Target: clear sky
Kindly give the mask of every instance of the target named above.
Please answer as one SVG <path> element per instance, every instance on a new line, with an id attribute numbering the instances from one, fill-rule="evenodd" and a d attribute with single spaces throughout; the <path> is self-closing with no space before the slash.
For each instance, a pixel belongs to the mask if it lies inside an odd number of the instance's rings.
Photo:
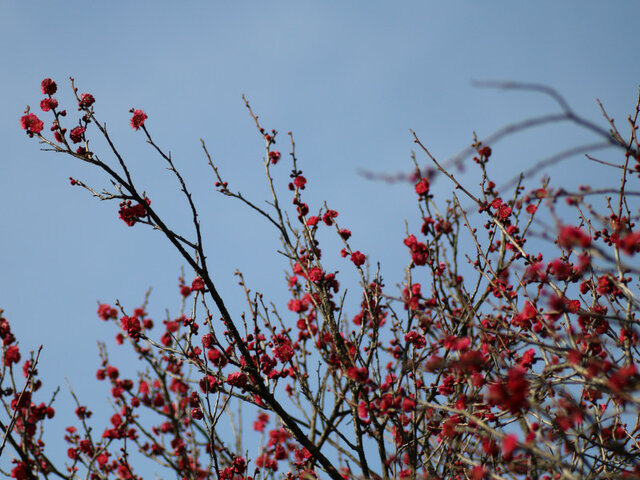
<path id="1" fill-rule="evenodd" d="M 242 269 L 250 286 L 284 305 L 283 262 L 276 253 L 277 235 L 261 220 L 231 200 L 212 194 L 213 181 L 198 143 L 202 137 L 231 185 L 257 201 L 267 197 L 262 168 L 263 145 L 240 99 L 244 92 L 266 128 L 281 131 L 280 149 L 286 154 L 286 131 L 293 131 L 302 168 L 309 181 L 307 198 L 314 209 L 324 200 L 340 213 L 339 222 L 354 231 L 353 245 L 381 264 L 388 286 L 400 280 L 408 258 L 402 244 L 405 218 L 416 227 L 415 194 L 407 184 L 390 185 L 363 179 L 359 170 L 392 173 L 411 170 L 412 128 L 442 160 L 468 146 L 475 130 L 481 139 L 505 124 L 557 109 L 549 99 L 522 92 L 500 92 L 472 87 L 472 80 L 511 80 L 543 83 L 556 89 L 585 117 L 600 121 L 597 97 L 621 124 L 633 106 L 640 81 L 639 28 L 640 4 L 636 1 L 447 1 L 360 2 L 244 1 L 29 2 L 6 0 L 0 3 L 0 89 L 5 95 L 0 117 L 3 147 L 0 159 L 0 302 L 25 352 L 44 343 L 41 368 L 48 392 L 62 384 L 55 427 L 61 429 L 71 421 L 72 406 L 64 384 L 66 376 L 85 403 L 104 406 L 106 391 L 93 381 L 98 362 L 96 341 L 110 339 L 115 332 L 96 318 L 97 300 L 111 303 L 117 298 L 130 310 L 140 303 L 149 285 L 153 287 L 150 310 L 158 320 L 178 310 L 177 281 L 183 263 L 161 236 L 142 228 L 128 228 L 117 217 L 117 203 L 101 203 L 69 185 L 68 176 L 78 177 L 99 189 L 107 185 L 101 175 L 69 158 L 44 152 L 19 129 L 18 120 L 28 103 L 37 112 L 40 80 L 49 76 L 59 83 L 59 99 L 73 113 L 68 77 L 74 76 L 80 91 L 94 94 L 97 117 L 106 122 L 137 178 L 156 206 L 178 228 L 188 229 L 188 214 L 175 182 L 138 133 L 128 126 L 130 107 L 145 109 L 150 132 L 172 155 L 192 187 L 202 213 L 208 253 L 216 278 L 235 315 L 243 310 L 233 271 Z M 505 179 L 550 154 L 593 138 L 575 128 L 554 126 L 494 145 L 495 165 Z M 560 183 L 594 182 L 594 171 L 579 157 L 552 171 Z M 330 266 L 345 268 L 335 252 L 326 252 Z M 451 186 L 439 178 L 437 194 L 447 196 Z M 286 181 L 287 165 L 283 163 L 281 182 Z"/>

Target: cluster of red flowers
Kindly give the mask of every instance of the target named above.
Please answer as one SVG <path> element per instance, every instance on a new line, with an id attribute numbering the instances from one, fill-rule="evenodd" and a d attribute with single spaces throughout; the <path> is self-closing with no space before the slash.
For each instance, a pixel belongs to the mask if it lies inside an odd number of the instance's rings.
<path id="1" fill-rule="evenodd" d="M 411 256 L 412 260 L 415 265 L 420 266 L 426 265 L 429 257 L 429 252 L 426 244 L 418 241 L 416 237 L 412 233 L 404 240 L 404 244 L 409 248 L 411 252 Z"/>
<path id="2" fill-rule="evenodd" d="M 24 115 L 21 119 L 20 123 L 22 128 L 26 130 L 28 134 L 38 134 L 44 129 L 44 123 L 34 114 L 31 113 Z"/>
<path id="3" fill-rule="evenodd" d="M 142 218 L 147 217 L 147 210 L 146 206 L 140 203 L 133 205 L 129 199 L 120 203 L 119 218 L 123 221 L 129 226 L 133 226 Z M 145 198 L 145 202 L 147 206 L 152 202 L 147 198 Z"/>

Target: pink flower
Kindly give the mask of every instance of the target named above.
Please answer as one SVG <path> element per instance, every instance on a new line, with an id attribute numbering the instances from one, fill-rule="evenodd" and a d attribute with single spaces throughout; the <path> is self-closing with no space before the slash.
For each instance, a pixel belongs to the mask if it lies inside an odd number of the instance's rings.
<path id="1" fill-rule="evenodd" d="M 132 110 L 133 116 L 131 119 L 130 124 L 133 129 L 137 130 L 144 125 L 145 122 L 147 118 L 147 114 L 143 111 L 138 109 L 139 110 Z"/>
<path id="2" fill-rule="evenodd" d="M 27 130 L 27 133 L 37 134 L 41 132 L 44 126 L 43 122 L 34 114 L 30 113 L 29 114 L 22 116 L 20 124 L 23 129 Z"/>
<path id="3" fill-rule="evenodd" d="M 57 90 L 57 86 L 55 82 L 50 78 L 45 78 L 41 83 L 41 87 L 42 93 L 47 95 L 51 95 L 55 94 Z"/>

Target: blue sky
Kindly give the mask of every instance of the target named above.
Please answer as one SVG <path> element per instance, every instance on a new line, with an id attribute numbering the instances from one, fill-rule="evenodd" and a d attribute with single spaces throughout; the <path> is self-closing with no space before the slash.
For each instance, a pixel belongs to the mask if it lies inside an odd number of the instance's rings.
<path id="1" fill-rule="evenodd" d="M 302 168 L 309 181 L 306 198 L 315 209 L 325 200 L 340 213 L 339 222 L 354 232 L 353 245 L 381 263 L 388 286 L 400 281 L 407 258 L 402 245 L 405 218 L 415 227 L 417 215 L 411 185 L 370 182 L 357 173 L 362 170 L 392 173 L 411 170 L 412 128 L 440 159 L 446 159 L 470 144 L 474 130 L 481 139 L 505 124 L 557 109 L 549 99 L 523 92 L 500 92 L 472 87 L 472 80 L 511 80 L 544 83 L 558 90 L 584 117 L 600 121 L 598 97 L 621 125 L 634 104 L 640 79 L 637 24 L 640 8 L 638 2 L 556 1 L 516 2 L 503 1 L 309 2 L 168 2 L 25 2 L 6 0 L 0 6 L 1 89 L 4 93 L 0 187 L 0 303 L 25 351 L 44 343 L 40 371 L 49 390 L 63 384 L 58 405 L 60 430 L 70 422 L 70 398 L 64 389 L 65 376 L 87 403 L 105 405 L 103 391 L 92 381 L 98 364 L 96 341 L 111 339 L 115 331 L 96 319 L 97 300 L 112 302 L 117 298 L 129 309 L 139 305 L 149 285 L 153 287 L 150 310 L 160 320 L 165 310 L 178 311 L 177 280 L 183 262 L 160 236 L 143 228 L 129 228 L 117 219 L 116 203 L 101 203 L 68 184 L 69 175 L 101 188 L 107 185 L 101 175 L 69 158 L 43 152 L 19 130 L 18 120 L 27 104 L 37 111 L 40 80 L 49 76 L 59 83 L 59 99 L 73 113 L 68 77 L 74 76 L 80 91 L 95 95 L 97 117 L 105 121 L 134 174 L 156 206 L 179 229 L 188 229 L 188 214 L 173 177 L 129 124 L 131 106 L 147 111 L 147 125 L 159 144 L 169 150 L 191 186 L 201 211 L 210 263 L 235 315 L 244 309 L 233 272 L 242 269 L 251 287 L 284 304 L 283 262 L 276 253 L 277 236 L 264 222 L 231 200 L 215 195 L 199 141 L 202 137 L 231 185 L 257 201 L 268 198 L 262 168 L 263 145 L 243 105 L 240 94 L 245 93 L 266 128 L 280 130 L 280 149 L 286 153 L 286 131 L 293 131 Z M 506 179 L 548 155 L 593 138 L 571 126 L 553 126 L 495 144 L 495 169 Z M 596 170 L 577 157 L 548 173 L 571 185 L 596 181 Z M 445 199 L 452 187 L 439 178 L 434 191 Z M 336 254 L 328 263 L 347 270 Z M 280 182 L 286 182 L 287 166 L 282 164 Z"/>

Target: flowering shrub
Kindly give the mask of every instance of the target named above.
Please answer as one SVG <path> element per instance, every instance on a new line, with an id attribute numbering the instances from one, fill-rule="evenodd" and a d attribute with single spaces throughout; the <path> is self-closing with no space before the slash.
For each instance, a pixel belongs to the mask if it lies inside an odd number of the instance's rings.
<path id="1" fill-rule="evenodd" d="M 58 87 L 48 78 L 42 82 L 42 110 L 52 115 L 52 139 L 42 134 L 44 123 L 27 111 L 20 123 L 27 133 L 53 149 L 101 169 L 117 189 L 100 194 L 78 179 L 71 182 L 103 199 L 119 201 L 118 217 L 130 226 L 148 225 L 159 231 L 178 250 L 193 273 L 179 280 L 177 296 L 183 307 L 180 317 L 154 322 L 142 306 L 131 311 L 100 303 L 97 318 L 114 323 L 117 343 L 129 345 L 140 357 L 139 378 L 123 378 L 103 348 L 97 379 L 110 384 L 114 414 L 96 437 L 87 425 L 92 411 L 78 403 L 76 421 L 63 436 L 69 446 L 67 461 L 49 458 L 38 430 L 55 413 L 51 405 L 38 401 L 37 354 L 22 355 L 6 319 L 0 319 L 3 359 L 0 396 L 4 406 L 0 452 L 8 445 L 14 451 L 12 478 L 140 478 L 136 454 L 157 461 L 159 469 L 183 479 L 297 478 L 528 479 L 640 478 L 640 385 L 638 339 L 638 205 L 631 187 L 640 173 L 640 151 L 637 134 L 639 103 L 629 121 L 632 128 L 626 140 L 609 118 L 609 131 L 578 117 L 561 101 L 562 112 L 543 121 L 570 120 L 587 127 L 620 152 L 622 162 L 616 166 L 622 178 L 615 190 L 566 192 L 549 184 L 527 185 L 522 177 L 513 189 L 499 189 L 491 179 L 490 163 L 497 153 L 476 139 L 471 154 L 482 178 L 478 192 L 464 185 L 430 153 L 414 133 L 415 143 L 434 166 L 411 175 L 422 226 L 405 237 L 406 275 L 398 293 L 386 286 L 378 270 L 374 275 L 365 267 L 372 263 L 340 222 L 339 211 L 307 205 L 303 194 L 308 181 L 301 173 L 291 136 L 291 182 L 285 190 L 274 183 L 270 168 L 285 168 L 275 147 L 278 131 L 263 128 L 247 103 L 250 114 L 266 144 L 264 164 L 272 196 L 268 212 L 230 187 L 202 144 L 219 192 L 246 204 L 276 228 L 290 264 L 287 307 L 271 307 L 239 280 L 248 300 L 246 316 L 232 317 L 207 266 L 196 205 L 172 158 L 152 139 L 144 110 L 132 110 L 131 126 L 142 133 L 177 178 L 193 216 L 193 233 L 175 233 L 129 176 L 125 161 L 94 112 L 94 96 L 76 93 L 81 119 L 68 135 L 54 94 Z M 253 429 L 261 439 L 253 451 L 240 450 L 221 414 L 235 401 L 248 405 L 255 414 Z M 331 256 L 359 275 L 359 313 L 349 317 L 343 309 L 344 289 L 325 258 Z M 443 209 L 430 192 L 436 175 L 449 178 L 457 192 Z M 90 135 L 105 135 L 113 149 L 114 163 L 107 162 L 89 148 Z M 321 253 L 318 230 L 331 228 L 343 245 L 342 251 Z M 535 220 L 555 220 L 557 227 L 537 232 Z M 564 200 L 577 214 L 560 218 L 558 206 Z M 604 211 L 587 201 L 608 194 Z M 22 362 L 23 382 L 14 374 Z M 294 206 L 290 213 L 284 206 L 283 196 Z M 185 310 L 185 298 L 192 299 L 192 310 Z M 461 195 L 473 208 L 462 208 Z M 248 435 L 236 424 L 235 435 Z"/>

